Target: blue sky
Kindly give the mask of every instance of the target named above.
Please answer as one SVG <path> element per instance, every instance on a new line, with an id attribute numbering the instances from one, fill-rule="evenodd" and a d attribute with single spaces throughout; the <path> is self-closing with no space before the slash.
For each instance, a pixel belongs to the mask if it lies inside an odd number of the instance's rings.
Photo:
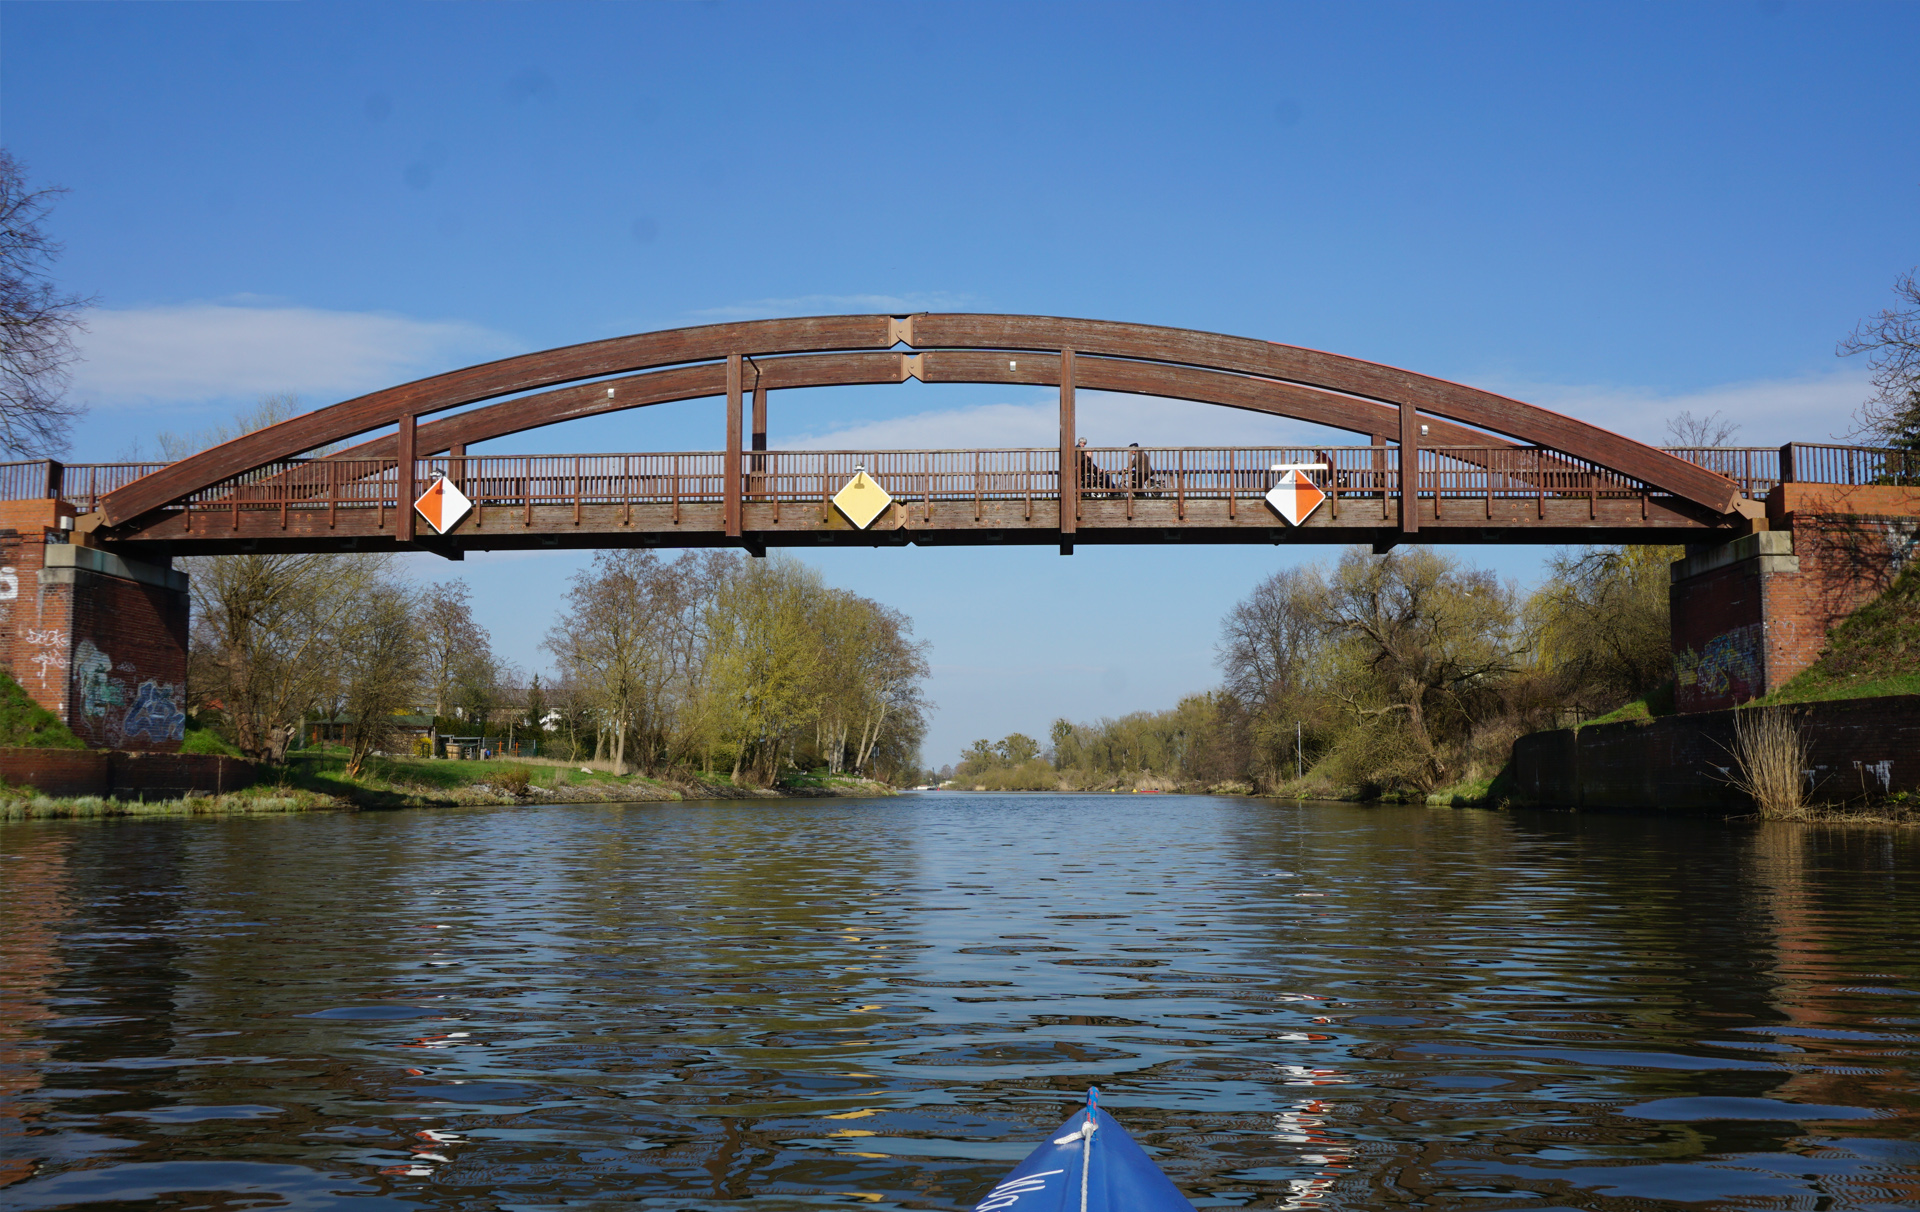
<path id="1" fill-rule="evenodd" d="M 0 3 L 0 138 L 41 180 L 71 189 L 54 216 L 64 282 L 101 300 L 74 393 L 91 407 L 71 457 L 110 460 L 151 448 L 153 434 L 213 424 L 262 392 L 294 391 L 313 404 L 507 353 L 737 316 L 948 309 L 1066 314 L 1200 328 L 1326 348 L 1501 390 L 1652 440 L 1679 409 L 1733 411 L 1754 445 L 1844 435 L 1865 375 L 1832 347 L 1920 257 L 1920 95 L 1911 72 L 1920 8 L 1911 4 L 773 5 L 48 4 Z M 833 580 L 909 611 L 934 648 L 932 763 L 949 762 L 969 739 L 1165 704 L 1210 684 L 1217 620 L 1229 605 L 1275 568 L 1331 549 L 1082 550 L 1072 558 L 1036 551 L 845 551 L 807 556 Z M 1026 445 L 1046 442 L 1047 393 L 911 385 L 775 397 L 774 445 Z M 467 579 L 503 654 L 531 669 L 577 556 L 542 553 L 416 563 L 416 575 Z M 717 448 L 720 405 L 696 402 L 502 440 L 498 452 Z M 1272 439 L 1305 427 L 1123 398 L 1092 398 L 1081 412 L 1095 442 Z M 1461 550 L 1525 584 L 1540 575 L 1541 549 Z"/>

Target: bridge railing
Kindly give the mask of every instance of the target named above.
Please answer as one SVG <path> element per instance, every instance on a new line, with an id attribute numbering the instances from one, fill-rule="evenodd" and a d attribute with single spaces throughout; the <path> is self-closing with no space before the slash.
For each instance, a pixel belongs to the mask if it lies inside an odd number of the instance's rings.
<path id="1" fill-rule="evenodd" d="M 861 465 L 897 499 L 927 501 L 1056 499 L 1059 485 L 1058 451 L 1050 448 L 924 451 L 744 451 L 739 471 L 745 501 L 824 504 Z M 712 503 L 726 497 L 725 456 L 717 451 L 631 454 L 433 456 L 416 461 L 415 482 L 421 489 L 444 474 L 486 510 L 510 507 Z M 1087 447 L 1081 465 L 1081 493 L 1089 499 L 1249 499 L 1271 488 L 1274 464 L 1328 464 L 1326 473 L 1307 473 L 1339 501 L 1399 494 L 1397 447 Z M 1601 467 L 1542 448 L 1493 446 L 1421 448 L 1418 493 L 1422 498 L 1613 497 L 1642 495 L 1645 488 Z M 395 461 L 334 459 L 277 462 L 203 490 L 181 504 L 193 510 L 397 509 L 398 476 Z M 1780 481 L 1846 485 L 1920 485 L 1920 452 L 1856 446 L 1797 443 L 1782 447 L 1669 448 L 1669 452 L 1730 478 L 1750 497 L 1763 497 Z M 101 497 L 167 465 L 159 462 L 74 464 L 40 460 L 0 464 L 0 501 L 62 497 L 83 513 L 98 508 Z"/>
<path id="2" fill-rule="evenodd" d="M 1280 467 L 1299 467 L 1335 501 L 1394 497 L 1400 491 L 1397 449 L 1390 447 L 1084 448 L 1077 456 L 1080 495 L 1086 500 L 1256 500 L 1276 484 Z M 812 503 L 822 507 L 861 468 L 901 502 L 1056 500 L 1060 482 L 1058 451 L 1051 449 L 925 451 L 743 451 L 737 471 L 744 501 L 779 505 Z M 618 455 L 434 456 L 416 461 L 413 480 L 420 491 L 442 475 L 472 499 L 484 520 L 490 510 L 518 509 L 529 522 L 533 508 L 624 506 L 664 504 L 674 506 L 724 501 L 727 491 L 726 456 L 718 451 Z M 1607 470 L 1547 449 L 1503 447 L 1431 447 L 1420 450 L 1417 494 L 1424 498 L 1618 498 L 1644 495 L 1647 488 Z M 184 503 L 189 511 L 244 512 L 398 508 L 398 467 L 394 460 L 324 459 L 277 464 L 202 491 Z"/>
<path id="3" fill-rule="evenodd" d="M 1734 481 L 1749 498 L 1761 499 L 1780 482 L 1783 448 L 1707 447 L 1665 447 L 1666 452 L 1722 475 Z"/>
<path id="4" fill-rule="evenodd" d="M 1788 482 L 1843 485 L 1920 486 L 1920 451 L 1852 446 L 1794 443 L 1781 448 L 1782 479 Z"/>

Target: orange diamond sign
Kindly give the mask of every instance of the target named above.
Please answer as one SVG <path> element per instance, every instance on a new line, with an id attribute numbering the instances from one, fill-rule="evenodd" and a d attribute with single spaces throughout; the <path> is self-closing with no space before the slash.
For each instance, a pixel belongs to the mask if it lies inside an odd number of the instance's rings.
<path id="1" fill-rule="evenodd" d="M 414 507 L 437 532 L 444 534 L 460 522 L 472 510 L 472 502 L 461 490 L 442 476 L 414 503 Z"/>
<path id="2" fill-rule="evenodd" d="M 1326 494 L 1299 469 L 1286 469 L 1266 496 L 1268 504 L 1292 526 L 1300 526 L 1326 498 Z"/>

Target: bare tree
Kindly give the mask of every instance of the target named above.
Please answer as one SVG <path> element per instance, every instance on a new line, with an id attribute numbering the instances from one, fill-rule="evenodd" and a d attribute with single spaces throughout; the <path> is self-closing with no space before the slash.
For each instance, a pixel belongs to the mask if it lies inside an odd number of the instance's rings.
<path id="1" fill-rule="evenodd" d="M 1235 605 L 1224 620 L 1215 658 L 1230 692 L 1256 708 L 1268 706 L 1298 691 L 1307 667 L 1319 656 L 1326 644 L 1323 622 L 1327 592 L 1326 582 L 1318 567 L 1309 566 L 1278 571 L 1257 586 L 1247 599 Z"/>
<path id="2" fill-rule="evenodd" d="M 353 626 L 349 618 L 356 604 L 386 569 L 383 557 L 314 553 L 306 554 L 254 554 L 195 558 L 182 562 L 189 575 L 193 605 L 189 681 L 192 700 L 206 707 L 217 703 L 227 717 L 234 743 L 250 758 L 280 761 L 299 719 L 310 709 L 325 702 L 340 703 L 339 644 Z"/>
<path id="3" fill-rule="evenodd" d="M 1525 608 L 1542 667 L 1553 674 L 1563 700 L 1603 710 L 1645 693 L 1672 676 L 1668 566 L 1685 553 L 1679 546 L 1631 546 L 1564 549 L 1551 558 L 1551 577 L 1531 595 Z"/>
<path id="4" fill-rule="evenodd" d="M 434 716 L 450 716 L 452 709 L 477 696 L 465 692 L 476 686 L 491 688 L 493 664 L 488 635 L 473 618 L 468 587 L 460 581 L 431 584 L 423 591 L 420 612 L 427 667 L 426 679 L 434 701 Z"/>
<path id="5" fill-rule="evenodd" d="M 1689 411 L 1683 411 L 1667 420 L 1666 429 L 1672 446 L 1684 448 L 1717 448 L 1730 445 L 1742 426 L 1717 410 L 1699 417 Z"/>
<path id="6" fill-rule="evenodd" d="M 293 418 L 305 411 L 297 393 L 283 392 L 261 395 L 252 407 L 237 411 L 229 423 L 218 423 L 193 433 L 160 432 L 155 439 L 160 459 L 176 461 L 198 452 Z M 310 452 L 316 456 L 327 453 L 334 448 L 330 446 Z M 137 455 L 141 446 L 136 442 L 133 449 Z M 128 461 L 144 461 L 136 457 Z"/>
<path id="7" fill-rule="evenodd" d="M 1857 434 L 1908 449 L 1920 448 L 1920 280 L 1912 269 L 1898 279 L 1893 289 L 1899 303 L 1858 324 L 1853 332 L 1839 343 L 1837 352 L 1841 357 L 1867 353 L 1874 393 L 1857 412 Z"/>
<path id="8" fill-rule="evenodd" d="M 425 672 L 424 645 L 414 617 L 417 605 L 412 592 L 384 577 L 353 598 L 342 629 L 339 653 L 345 705 L 351 728 L 351 751 L 345 774 L 358 778 L 369 755 L 390 745 L 397 713 L 412 705 Z"/>
<path id="9" fill-rule="evenodd" d="M 72 338 L 82 327 L 79 314 L 93 300 L 60 291 L 48 277 L 48 269 L 62 249 L 40 227 L 60 189 L 29 189 L 23 167 L 7 152 L 0 148 L 0 445 L 12 453 L 28 455 L 58 453 L 66 448 L 68 427 L 83 410 L 63 399 L 70 378 L 68 368 L 79 356 Z"/>

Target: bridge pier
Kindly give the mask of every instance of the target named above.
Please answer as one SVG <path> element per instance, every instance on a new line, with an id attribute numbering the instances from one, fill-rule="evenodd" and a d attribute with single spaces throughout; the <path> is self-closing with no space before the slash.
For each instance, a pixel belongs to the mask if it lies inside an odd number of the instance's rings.
<path id="1" fill-rule="evenodd" d="M 166 567 L 67 542 L 61 520 L 75 514 L 67 502 L 49 499 L 0 503 L 0 660 L 29 696 L 55 714 L 90 747 L 175 752 L 183 739 L 189 610 L 186 575 Z"/>
<path id="2" fill-rule="evenodd" d="M 1676 709 L 1681 712 L 1721 710 L 1775 691 L 1812 664 L 1824 648 L 1827 632 L 1886 589 L 1920 549 L 1920 489 L 1789 483 L 1776 486 L 1767 498 L 1767 528 L 1723 544 L 1690 546 L 1687 557 L 1671 565 L 1669 593 Z"/>

